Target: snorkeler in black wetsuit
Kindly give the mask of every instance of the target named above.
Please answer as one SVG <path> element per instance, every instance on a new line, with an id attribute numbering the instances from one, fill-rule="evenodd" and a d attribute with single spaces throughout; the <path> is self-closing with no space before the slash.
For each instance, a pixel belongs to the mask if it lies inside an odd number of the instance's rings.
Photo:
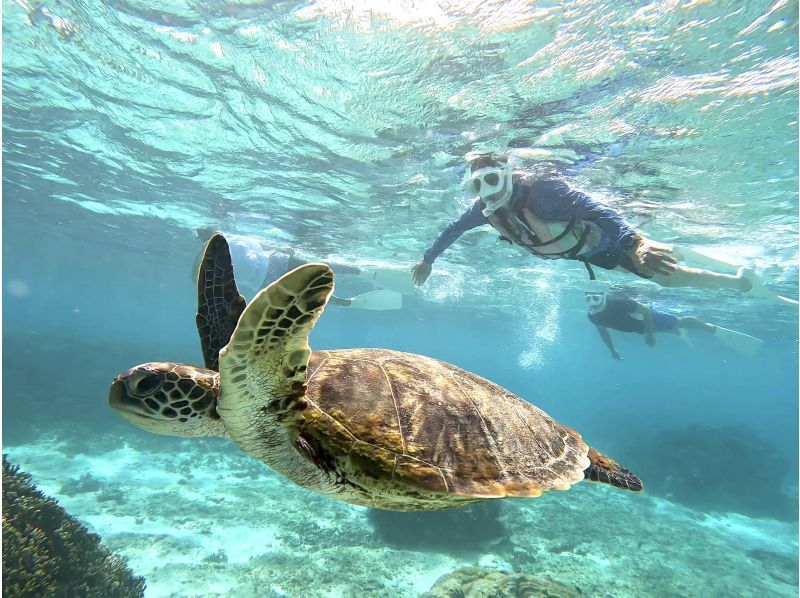
<path id="1" fill-rule="evenodd" d="M 678 334 L 681 328 L 701 330 L 705 332 L 716 333 L 719 327 L 706 323 L 693 316 L 677 316 L 654 309 L 627 297 L 592 291 L 585 293 L 589 319 L 595 326 L 614 359 L 623 360 L 613 344 L 608 328 L 624 332 L 643 334 L 647 345 L 651 347 L 656 345 L 655 332 L 663 332 Z"/>

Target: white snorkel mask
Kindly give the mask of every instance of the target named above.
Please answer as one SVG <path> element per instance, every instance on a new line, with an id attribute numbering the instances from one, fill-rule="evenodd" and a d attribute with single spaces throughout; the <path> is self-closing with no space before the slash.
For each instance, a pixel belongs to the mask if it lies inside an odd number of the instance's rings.
<path id="1" fill-rule="evenodd" d="M 588 292 L 585 292 L 585 300 L 590 314 L 595 314 L 604 310 L 607 303 L 607 293 L 602 291 L 599 292 L 592 291 Z"/>
<path id="2" fill-rule="evenodd" d="M 510 201 L 513 189 L 512 182 L 512 168 L 507 164 L 483 167 L 470 174 L 465 184 L 467 190 L 480 196 L 486 207 L 482 211 L 483 215 L 488 217 L 498 209 L 506 205 Z"/>

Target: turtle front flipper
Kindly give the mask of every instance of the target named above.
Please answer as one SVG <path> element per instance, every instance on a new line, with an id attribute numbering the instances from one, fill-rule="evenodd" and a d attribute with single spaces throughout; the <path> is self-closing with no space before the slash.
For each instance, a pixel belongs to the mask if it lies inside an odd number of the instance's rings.
<path id="1" fill-rule="evenodd" d="M 607 483 L 619 488 L 635 491 L 642 491 L 643 487 L 641 480 L 627 469 L 623 467 L 613 460 L 592 448 L 590 448 L 588 454 L 591 464 L 584 472 L 585 479 L 597 482 Z"/>
<path id="2" fill-rule="evenodd" d="M 217 233 L 207 242 L 198 275 L 198 311 L 196 317 L 196 323 L 201 343 L 206 368 L 218 371 L 219 351 L 228 343 L 246 304 L 244 297 L 238 292 L 228 245 L 223 235 Z"/>
<path id="3" fill-rule="evenodd" d="M 276 436 L 279 432 L 276 423 L 295 410 L 302 410 L 305 391 L 306 370 L 311 353 L 307 338 L 333 291 L 333 273 L 327 265 L 311 263 L 294 269 L 258 293 L 242 315 L 230 341 L 220 354 L 220 369 L 222 393 L 217 409 L 232 437 L 244 450 L 265 461 L 262 452 L 282 442 Z"/>

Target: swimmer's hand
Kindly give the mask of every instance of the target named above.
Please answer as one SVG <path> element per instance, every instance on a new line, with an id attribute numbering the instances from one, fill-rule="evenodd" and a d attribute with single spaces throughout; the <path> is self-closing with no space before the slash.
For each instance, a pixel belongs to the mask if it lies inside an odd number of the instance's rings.
<path id="1" fill-rule="evenodd" d="M 645 336 L 645 341 L 648 346 L 653 347 L 656 345 L 656 338 L 654 334 L 652 333 L 647 333 Z"/>
<path id="2" fill-rule="evenodd" d="M 413 266 L 411 273 L 412 279 L 415 284 L 419 286 L 425 283 L 425 282 L 431 273 L 432 269 L 432 264 L 427 262 L 423 258 Z"/>
<path id="3" fill-rule="evenodd" d="M 616 360 L 621 361 L 623 360 L 622 356 L 616 351 L 613 351 L 612 353 L 612 357 Z"/>
<path id="4" fill-rule="evenodd" d="M 628 255 L 639 272 L 647 276 L 652 276 L 656 274 L 669 275 L 677 268 L 677 260 L 669 254 L 673 251 L 670 246 L 644 238 L 640 238 L 638 242 L 632 247 L 627 250 Z"/>

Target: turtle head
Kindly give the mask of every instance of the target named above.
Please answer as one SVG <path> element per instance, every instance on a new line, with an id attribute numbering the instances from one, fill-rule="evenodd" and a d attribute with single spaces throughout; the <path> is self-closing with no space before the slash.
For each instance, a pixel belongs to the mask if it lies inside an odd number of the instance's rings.
<path id="1" fill-rule="evenodd" d="M 219 374 L 212 370 L 183 364 L 152 362 L 136 366 L 117 376 L 112 383 L 109 393 L 109 405 L 125 419 L 140 428 L 153 433 L 176 436 L 228 436 L 217 412 L 217 403 L 219 395 Z"/>

